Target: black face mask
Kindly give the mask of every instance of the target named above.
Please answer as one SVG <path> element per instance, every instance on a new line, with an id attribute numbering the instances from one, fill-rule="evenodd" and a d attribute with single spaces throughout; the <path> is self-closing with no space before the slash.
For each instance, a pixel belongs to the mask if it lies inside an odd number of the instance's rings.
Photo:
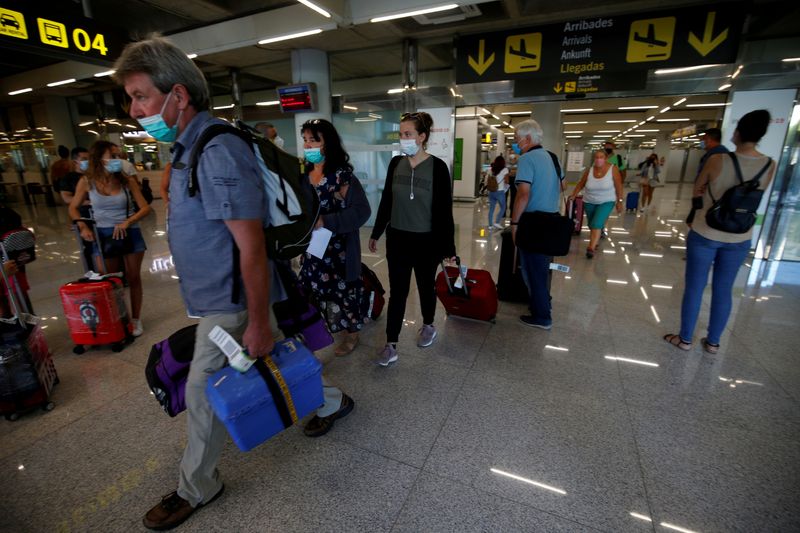
<path id="1" fill-rule="evenodd" d="M 613 151 L 613 149 L 611 148 L 605 148 L 604 150 L 607 155 L 610 155 Z"/>

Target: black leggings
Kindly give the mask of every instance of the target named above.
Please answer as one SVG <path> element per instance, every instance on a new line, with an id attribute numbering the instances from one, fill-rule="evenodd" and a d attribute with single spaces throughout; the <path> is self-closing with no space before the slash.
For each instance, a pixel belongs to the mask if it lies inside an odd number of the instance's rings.
<path id="1" fill-rule="evenodd" d="M 423 324 L 433 324 L 436 305 L 435 282 L 436 271 L 442 254 L 436 252 L 432 233 L 416 233 L 388 228 L 387 233 L 387 256 L 390 290 L 386 331 L 387 342 L 394 343 L 398 341 L 404 318 L 406 303 L 410 288 L 411 275 L 412 269 L 415 275 L 423 319 Z"/>

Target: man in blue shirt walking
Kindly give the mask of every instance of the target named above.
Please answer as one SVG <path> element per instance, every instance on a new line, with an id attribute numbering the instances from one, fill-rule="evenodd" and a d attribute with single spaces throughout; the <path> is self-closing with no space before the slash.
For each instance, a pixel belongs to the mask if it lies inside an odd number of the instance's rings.
<path id="1" fill-rule="evenodd" d="M 559 211 L 559 198 L 563 176 L 549 152 L 541 146 L 543 134 L 541 127 L 535 120 L 526 120 L 516 126 L 515 137 L 522 154 L 519 159 L 515 181 L 517 192 L 512 212 L 512 234 L 516 245 L 516 232 L 518 222 L 523 213 L 539 211 L 552 213 Z M 521 316 L 520 321 L 529 326 L 547 330 L 552 329 L 551 305 L 549 288 L 550 266 L 552 257 L 519 249 L 522 267 L 522 274 L 529 291 L 529 308 L 531 314 Z"/>

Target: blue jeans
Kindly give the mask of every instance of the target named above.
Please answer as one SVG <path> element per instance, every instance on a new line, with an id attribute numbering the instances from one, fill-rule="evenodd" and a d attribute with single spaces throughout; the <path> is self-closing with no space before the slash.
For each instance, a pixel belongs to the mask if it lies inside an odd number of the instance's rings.
<path id="1" fill-rule="evenodd" d="M 493 223 L 499 223 L 504 217 L 506 210 L 506 192 L 504 191 L 489 192 L 489 204 L 488 225 L 493 225 Z M 497 219 L 493 221 L 495 206 L 498 203 L 500 207 Z"/>
<path id="2" fill-rule="evenodd" d="M 522 275 L 529 292 L 529 308 L 534 321 L 541 325 L 552 325 L 551 308 L 551 301 L 549 287 L 551 257 L 542 254 L 526 252 L 518 249 L 521 261 Z"/>
<path id="3" fill-rule="evenodd" d="M 713 262 L 712 297 L 707 342 L 718 345 L 732 308 L 732 288 L 739 269 L 749 252 L 751 243 L 750 239 L 737 243 L 725 243 L 708 239 L 691 230 L 687 238 L 687 251 L 685 277 L 685 286 L 681 311 L 681 324 L 680 337 L 685 342 L 691 342 L 701 306 L 703 293 L 708 280 L 708 274 Z"/>

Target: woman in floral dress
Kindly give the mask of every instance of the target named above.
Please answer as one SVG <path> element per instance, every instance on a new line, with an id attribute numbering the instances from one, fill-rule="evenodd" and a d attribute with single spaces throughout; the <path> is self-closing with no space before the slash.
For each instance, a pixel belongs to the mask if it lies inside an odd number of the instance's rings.
<path id="1" fill-rule="evenodd" d="M 361 310 L 363 287 L 361 279 L 361 255 L 359 229 L 369 218 L 371 211 L 366 195 L 349 162 L 349 156 L 343 147 L 337 131 L 331 123 L 321 118 L 305 122 L 301 127 L 306 165 L 306 174 L 320 201 L 320 214 L 316 228 L 324 227 L 333 233 L 322 259 L 305 252 L 300 275 L 301 281 L 307 292 L 316 298 L 332 333 L 344 331 L 342 342 L 336 348 L 335 355 L 342 356 L 352 353 L 359 341 L 359 334 L 364 322 Z"/>

